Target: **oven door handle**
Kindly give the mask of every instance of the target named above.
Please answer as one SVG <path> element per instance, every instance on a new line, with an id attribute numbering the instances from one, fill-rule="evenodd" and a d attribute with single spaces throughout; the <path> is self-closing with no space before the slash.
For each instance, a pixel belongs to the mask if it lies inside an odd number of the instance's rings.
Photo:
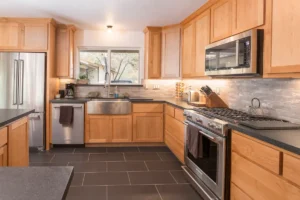
<path id="1" fill-rule="evenodd" d="M 199 131 L 199 133 L 209 138 L 210 140 L 215 141 L 216 141 L 216 138 L 212 136 L 208 135 L 208 134 L 201 131 Z"/>

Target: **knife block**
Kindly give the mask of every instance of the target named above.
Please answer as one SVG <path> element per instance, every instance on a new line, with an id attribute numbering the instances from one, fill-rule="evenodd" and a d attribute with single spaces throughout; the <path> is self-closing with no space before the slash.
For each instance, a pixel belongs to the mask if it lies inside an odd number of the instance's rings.
<path id="1" fill-rule="evenodd" d="M 228 108 L 228 105 L 214 92 L 213 92 L 208 96 L 206 98 L 206 106 L 209 108 Z"/>

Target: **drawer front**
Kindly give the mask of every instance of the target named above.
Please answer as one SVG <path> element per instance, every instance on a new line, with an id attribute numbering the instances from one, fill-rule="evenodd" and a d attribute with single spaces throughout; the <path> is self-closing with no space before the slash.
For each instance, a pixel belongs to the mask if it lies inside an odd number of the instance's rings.
<path id="1" fill-rule="evenodd" d="M 159 104 L 151 103 L 144 104 L 140 103 L 142 104 L 133 104 L 133 112 L 136 113 L 163 113 L 163 104 Z"/>
<path id="2" fill-rule="evenodd" d="M 283 159 L 283 177 L 284 177 L 289 180 L 293 182 L 299 186 L 300 186 L 300 159 L 286 154 L 284 154 Z"/>
<path id="3" fill-rule="evenodd" d="M 175 118 L 180 121 L 183 122 L 185 121 L 185 117 L 183 115 L 183 110 L 179 109 L 175 109 Z"/>
<path id="4" fill-rule="evenodd" d="M 240 189 L 235 185 L 236 184 L 231 183 L 230 194 L 230 200 L 252 200 L 252 198 L 251 198 Z"/>
<path id="5" fill-rule="evenodd" d="M 1 128 L 0 131 L 0 147 L 1 147 L 6 144 L 7 144 L 7 133 L 8 135 L 7 127 L 3 127 L 5 128 Z"/>
<path id="6" fill-rule="evenodd" d="M 165 104 L 165 108 L 164 113 L 172 117 L 176 116 L 175 115 L 175 108 L 169 105 Z"/>
<path id="7" fill-rule="evenodd" d="M 183 144 L 184 142 L 184 124 L 183 124 L 177 120 L 167 115 L 165 115 L 165 130 L 166 130 L 175 138 L 180 142 Z"/>
<path id="8" fill-rule="evenodd" d="M 300 195 L 300 188 L 293 185 L 283 179 L 279 176 L 272 173 L 266 170 L 254 163 L 240 156 L 236 153 L 232 151 L 232 158 L 231 181 L 238 187 L 243 191 L 249 195 L 252 199 L 263 200 L 298 200 Z"/>
<path id="9" fill-rule="evenodd" d="M 280 152 L 257 142 L 249 139 L 245 137 L 241 136 L 234 131 L 233 130 L 232 139 L 232 151 L 233 151 L 245 157 L 263 167 L 277 174 L 279 174 L 280 170 Z"/>
<path id="10" fill-rule="evenodd" d="M 165 142 L 166 144 L 171 150 L 180 161 L 184 164 L 184 144 L 183 144 L 173 137 L 172 134 L 171 134 L 167 131 L 165 131 Z"/>

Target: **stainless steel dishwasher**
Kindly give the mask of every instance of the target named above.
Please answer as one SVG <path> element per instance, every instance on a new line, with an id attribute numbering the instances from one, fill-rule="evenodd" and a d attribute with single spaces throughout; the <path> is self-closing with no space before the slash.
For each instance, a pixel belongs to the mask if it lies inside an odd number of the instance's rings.
<path id="1" fill-rule="evenodd" d="M 52 144 L 56 145 L 57 144 L 84 144 L 84 104 L 59 104 L 53 103 L 52 106 Z M 60 109 L 61 106 L 72 106 L 74 110 L 73 115 L 73 121 L 72 125 L 66 126 L 63 125 L 59 123 Z"/>

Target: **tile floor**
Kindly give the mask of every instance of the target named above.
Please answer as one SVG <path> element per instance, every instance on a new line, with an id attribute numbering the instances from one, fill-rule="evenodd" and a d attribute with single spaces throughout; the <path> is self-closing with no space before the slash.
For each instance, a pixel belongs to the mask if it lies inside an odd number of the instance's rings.
<path id="1" fill-rule="evenodd" d="M 47 152 L 30 154 L 30 166 L 74 166 L 74 176 L 67 196 L 67 200 L 157 200 L 203 200 L 187 182 L 183 174 L 180 163 L 167 147 L 104 147 L 100 148 L 65 148 L 53 149 Z"/>

